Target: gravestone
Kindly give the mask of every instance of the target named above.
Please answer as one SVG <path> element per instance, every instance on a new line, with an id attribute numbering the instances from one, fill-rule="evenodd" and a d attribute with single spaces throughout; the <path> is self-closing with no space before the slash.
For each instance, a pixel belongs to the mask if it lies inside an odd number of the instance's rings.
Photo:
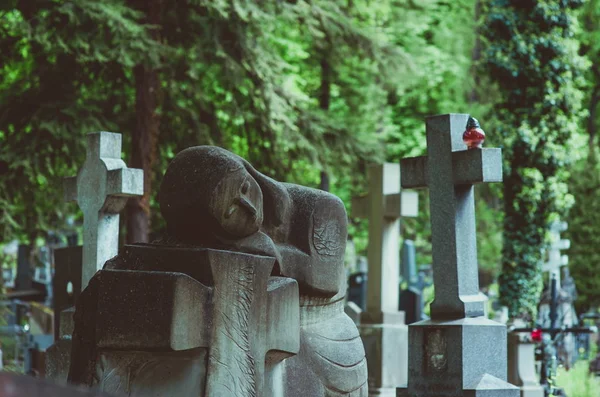
<path id="1" fill-rule="evenodd" d="M 359 307 L 361 311 L 365 309 L 366 304 L 367 286 L 367 280 L 368 274 L 365 272 L 358 272 L 351 275 L 348 280 L 348 284 L 347 301 L 353 303 Z"/>
<path id="2" fill-rule="evenodd" d="M 193 396 L 284 396 L 288 397 L 325 396 L 367 396 L 367 380 L 365 355 L 356 326 L 344 312 L 345 285 L 344 250 L 347 234 L 347 217 L 342 201 L 327 192 L 275 181 L 261 174 L 243 159 L 220 148 L 202 146 L 187 149 L 177 155 L 165 173 L 159 193 L 160 206 L 167 225 L 163 238 L 151 244 L 127 245 L 93 277 L 78 299 L 74 315 L 73 350 L 69 376 L 70 382 L 128 396 L 162 395 Z"/>
<path id="3" fill-rule="evenodd" d="M 51 382 L 46 381 L 29 376 L 13 374 L 8 372 L 0 372 L 0 396 L 5 397 L 96 397 L 112 397 L 101 392 L 56 385 Z"/>
<path id="4" fill-rule="evenodd" d="M 16 276 L 15 278 L 15 273 L 12 267 L 4 267 L 3 269 L 2 267 L 3 286 L 6 288 L 14 288 L 15 286 Z"/>
<path id="5" fill-rule="evenodd" d="M 82 273 L 82 246 L 76 246 L 74 247 L 65 247 L 54 250 L 55 262 L 55 274 L 52 281 L 54 294 L 53 305 L 54 310 L 57 314 L 70 307 L 73 307 L 81 291 Z M 60 315 L 55 315 L 55 339 L 59 339 L 60 322 Z"/>
<path id="6" fill-rule="evenodd" d="M 402 248 L 402 258 L 401 263 L 403 279 L 407 282 L 407 288 L 400 291 L 399 302 L 399 310 L 405 312 L 405 324 L 411 324 L 423 320 L 423 305 L 421 281 L 422 275 L 417 274 L 416 256 L 416 252 L 413 240 L 404 240 Z"/>
<path id="7" fill-rule="evenodd" d="M 576 297 L 576 291 L 574 287 L 574 280 L 570 276 L 568 268 L 568 256 L 560 252 L 570 248 L 570 240 L 561 238 L 560 233 L 566 231 L 568 227 L 567 222 L 556 221 L 551 224 L 549 229 L 550 241 L 549 246 L 545 249 L 548 259 L 542 266 L 542 270 L 549 273 L 549 281 L 548 286 L 542 293 L 538 310 L 537 324 L 542 328 L 571 327 L 577 325 L 578 320 L 574 304 Z M 567 333 L 556 344 L 558 359 L 568 370 L 577 356 L 576 337 L 573 333 Z M 552 296 L 551 291 L 552 279 L 556 280 L 557 296 L 556 319 L 552 325 Z M 566 279 L 560 276 L 565 270 Z"/>
<path id="8" fill-rule="evenodd" d="M 83 234 L 83 247 L 69 247 L 55 250 L 55 273 L 53 282 L 55 319 L 55 334 L 58 338 L 53 346 L 47 350 L 47 376 L 58 383 L 66 383 L 71 353 L 71 335 L 73 328 L 73 310 L 70 305 L 75 303 L 80 292 L 88 283 L 91 278 L 104 263 L 118 253 L 119 229 L 119 213 L 124 207 L 129 197 L 143 194 L 143 170 L 127 168 L 121 158 L 121 135 L 116 133 L 100 132 L 87 134 L 86 160 L 76 177 L 65 178 L 64 188 L 66 201 L 76 201 L 84 215 Z M 69 243 L 76 242 L 77 234 L 74 238 Z"/>
<path id="9" fill-rule="evenodd" d="M 382 165 L 369 166 L 368 173 L 369 194 L 365 197 L 352 199 L 353 216 L 369 219 L 369 229 L 368 258 L 369 267 L 367 285 L 366 309 L 361 313 L 360 332 L 366 352 L 369 376 L 369 395 L 394 396 L 397 385 L 406 381 L 407 361 L 407 329 L 404 322 L 404 314 L 398 310 L 400 271 L 399 255 L 400 221 L 401 217 L 416 216 L 418 209 L 418 193 L 410 191 L 400 191 L 400 168 L 398 164 L 387 163 Z"/>
<path id="10" fill-rule="evenodd" d="M 50 248 L 46 246 L 40 248 L 39 255 L 40 262 L 42 263 L 42 266 L 36 266 L 34 272 L 33 281 L 40 284 L 44 286 L 46 290 L 46 297 L 45 304 L 49 306 L 51 305 L 53 298 L 52 280 L 51 255 Z"/>
<path id="11" fill-rule="evenodd" d="M 561 286 L 561 273 L 560 271 L 561 267 L 568 265 L 568 255 L 562 255 L 561 250 L 566 250 L 570 248 L 570 240 L 566 239 L 561 239 L 560 233 L 566 231 L 568 227 L 567 222 L 555 221 L 550 226 L 549 234 L 550 236 L 550 244 L 545 250 L 547 254 L 548 260 L 542 264 L 542 270 L 548 272 L 556 277 L 558 285 Z"/>
<path id="12" fill-rule="evenodd" d="M 17 273 L 15 286 L 17 291 L 24 291 L 32 289 L 32 268 L 30 259 L 31 249 L 30 245 L 19 244 L 18 248 L 17 263 Z"/>
<path id="13" fill-rule="evenodd" d="M 519 387 L 521 391 L 521 397 L 544 397 L 544 389 L 539 383 L 539 378 L 536 372 L 535 347 L 535 343 L 531 339 L 530 335 L 512 332 L 508 336 L 508 381 L 513 384 Z"/>
<path id="14" fill-rule="evenodd" d="M 121 134 L 106 132 L 95 132 L 87 135 L 86 161 L 76 177 L 65 178 L 64 184 L 66 201 L 76 201 L 83 213 L 84 221 L 82 287 L 86 286 L 95 273 L 102 267 L 107 260 L 118 254 L 119 223 L 120 213 L 126 204 L 129 197 L 139 196 L 143 195 L 143 170 L 128 168 L 121 158 Z"/>
<path id="15" fill-rule="evenodd" d="M 433 270 L 435 298 L 431 305 L 431 319 L 409 325 L 409 364 L 408 385 L 398 389 L 398 396 L 424 397 L 439 396 L 471 396 L 518 397 L 519 389 L 507 382 L 507 342 L 506 327 L 484 317 L 485 296 L 479 292 L 475 221 L 474 184 L 502 181 L 502 158 L 500 149 L 468 149 L 462 138 L 469 116 L 464 114 L 450 114 L 430 117 L 426 119 L 427 142 L 427 157 L 405 158 L 401 162 L 403 188 L 429 188 Z"/>

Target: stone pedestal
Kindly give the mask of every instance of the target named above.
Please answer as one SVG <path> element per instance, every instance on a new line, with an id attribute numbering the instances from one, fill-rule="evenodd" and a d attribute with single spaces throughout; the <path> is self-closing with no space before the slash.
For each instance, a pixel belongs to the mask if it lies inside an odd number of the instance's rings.
<path id="1" fill-rule="evenodd" d="M 67 380 L 70 364 L 72 344 L 72 334 L 74 327 L 73 315 L 76 308 L 72 307 L 60 312 L 60 318 L 59 339 L 51 346 L 46 350 L 46 377 L 56 383 L 64 385 L 67 384 Z"/>
<path id="2" fill-rule="evenodd" d="M 508 335 L 508 381 L 521 389 L 521 397 L 544 397 L 544 391 L 542 387 L 539 383 L 539 377 L 536 372 L 535 367 L 535 344 L 530 340 L 524 338 L 522 334 L 512 333 Z"/>
<path id="3" fill-rule="evenodd" d="M 404 324 L 404 312 L 380 313 L 375 315 L 364 311 L 361 316 L 361 322 L 359 326 L 360 333 L 365 349 L 367 361 L 370 396 L 395 396 L 397 385 L 406 384 L 408 363 L 408 327 Z"/>
<path id="4" fill-rule="evenodd" d="M 506 326 L 481 317 L 444 321 L 427 320 L 412 325 L 409 330 L 409 363 L 410 361 L 408 388 L 399 389 L 399 396 L 423 397 L 446 396 L 486 396 L 519 397 L 519 389 L 506 382 Z"/>
<path id="5" fill-rule="evenodd" d="M 270 396 L 283 385 L 282 372 L 284 359 L 298 353 L 300 341 L 298 284 L 294 279 L 270 276 L 275 259 L 269 257 L 219 250 L 143 245 L 124 246 L 121 254 L 106 265 L 105 269 L 97 273 L 80 297 L 75 314 L 75 323 L 69 381 L 117 395 L 139 397 L 152 395 L 203 396 L 247 395 Z"/>

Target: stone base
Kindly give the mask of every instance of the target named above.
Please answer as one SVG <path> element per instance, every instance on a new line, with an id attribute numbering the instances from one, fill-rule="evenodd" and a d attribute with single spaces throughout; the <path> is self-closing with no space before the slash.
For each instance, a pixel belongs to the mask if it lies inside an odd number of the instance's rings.
<path id="1" fill-rule="evenodd" d="M 520 397 L 519 388 L 506 382 L 507 369 L 506 356 L 506 326 L 481 317 L 445 321 L 426 320 L 409 326 L 409 366 L 408 388 L 398 388 L 398 396 L 423 397 Z"/>
<path id="2" fill-rule="evenodd" d="M 525 334 L 512 333 L 508 335 L 508 381 L 513 384 L 517 385 L 521 390 L 521 397 L 544 397 L 544 389 L 539 383 L 539 377 L 536 370 L 535 351 L 534 353 L 535 345 Z"/>
<path id="3" fill-rule="evenodd" d="M 370 316 L 364 312 L 362 313 L 367 315 L 361 317 L 361 324 L 358 326 L 365 350 L 367 361 L 369 385 L 369 396 L 394 396 L 398 385 L 405 384 L 407 380 L 408 366 L 408 329 L 403 320 L 403 312 Z M 369 319 L 376 318 L 384 321 L 381 323 L 365 323 L 365 316 Z"/>
<path id="4" fill-rule="evenodd" d="M 540 386 L 521 386 L 520 388 L 521 392 L 520 396 L 523 397 L 544 397 L 544 389 Z"/>
<path id="5" fill-rule="evenodd" d="M 369 388 L 369 391 L 368 395 L 370 396 L 391 397 L 396 397 L 397 393 L 397 389 L 395 388 Z"/>
<path id="6" fill-rule="evenodd" d="M 56 383 L 66 385 L 70 366 L 72 343 L 71 337 L 74 327 L 73 315 L 75 310 L 74 306 L 61 311 L 59 316 L 60 320 L 59 327 L 59 339 L 51 346 L 46 351 L 46 358 L 45 365 L 46 377 Z"/>
<path id="7" fill-rule="evenodd" d="M 481 380 L 473 388 L 459 389 L 451 390 L 453 389 L 438 386 L 433 383 L 423 391 L 416 394 L 410 393 L 406 387 L 397 389 L 396 397 L 419 397 L 423 396 L 432 397 L 520 397 L 520 392 L 519 388 L 493 376 L 487 374 L 482 376 Z"/>
<path id="8" fill-rule="evenodd" d="M 58 384 L 66 385 L 68 376 L 71 358 L 71 354 L 72 340 L 68 339 L 60 339 L 46 350 L 46 378 Z"/>

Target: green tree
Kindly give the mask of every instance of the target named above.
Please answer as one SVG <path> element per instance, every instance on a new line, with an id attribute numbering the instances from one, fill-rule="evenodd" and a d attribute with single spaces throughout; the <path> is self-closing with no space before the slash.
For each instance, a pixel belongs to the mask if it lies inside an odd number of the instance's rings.
<path id="1" fill-rule="evenodd" d="M 566 181 L 568 177 L 567 165 L 571 154 L 571 139 L 581 119 L 581 70 L 584 64 L 577 52 L 579 43 L 573 38 L 576 21 L 574 12 L 583 2 L 578 0 L 548 1 L 544 0 L 490 0 L 485 16 L 486 54 L 486 67 L 492 80 L 497 83 L 501 98 L 494 108 L 497 123 L 494 128 L 500 132 L 504 141 L 504 201 L 505 211 L 502 273 L 499 280 L 501 302 L 508 307 L 512 316 L 534 315 L 542 284 L 540 262 L 546 227 L 553 217 L 564 213 L 573 204 L 573 197 L 568 192 Z"/>
<path id="2" fill-rule="evenodd" d="M 572 244 L 568 252 L 570 272 L 575 281 L 578 293 L 576 304 L 577 312 L 584 312 L 590 309 L 600 307 L 600 274 L 597 269 L 600 262 L 600 254 L 596 245 L 600 231 L 600 202 L 597 198 L 600 187 L 600 167 L 596 159 L 597 149 L 595 149 L 589 159 L 585 159 L 574 165 L 572 173 L 578 177 L 570 179 L 569 187 L 575 198 L 575 203 L 570 212 L 569 221 L 569 228 L 565 236 L 570 239 Z"/>
<path id="3" fill-rule="evenodd" d="M 16 1 L 5 3 L 0 11 L 0 46 L 3 63 L 0 68 L 0 200 L 5 239 L 15 235 L 31 242 L 43 232 L 63 225 L 66 207 L 62 202 L 62 177 L 74 175 L 85 154 L 83 134 L 96 130 L 130 130 L 134 119 L 132 110 L 134 99 L 132 68 L 138 64 L 157 64 L 163 47 L 151 38 L 146 27 L 138 22 L 142 14 L 125 6 L 122 1 L 114 0 L 99 2 L 88 0 L 71 1 Z"/>

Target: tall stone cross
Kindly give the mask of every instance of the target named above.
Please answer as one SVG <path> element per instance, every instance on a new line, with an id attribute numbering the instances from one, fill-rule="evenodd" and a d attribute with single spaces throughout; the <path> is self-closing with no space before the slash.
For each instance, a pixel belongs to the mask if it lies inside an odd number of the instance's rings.
<path id="1" fill-rule="evenodd" d="M 566 239 L 561 239 L 560 233 L 566 231 L 568 227 L 567 222 L 554 221 L 550 226 L 550 235 L 551 241 L 550 246 L 545 250 L 548 254 L 548 261 L 542 264 L 542 271 L 547 271 L 551 273 L 550 277 L 555 276 L 557 280 L 557 284 L 560 288 L 561 282 L 561 267 L 568 265 L 568 255 L 561 255 L 561 250 L 566 250 L 570 248 L 570 240 Z"/>
<path id="2" fill-rule="evenodd" d="M 87 135 L 87 146 L 85 163 L 76 177 L 64 178 L 65 201 L 76 201 L 84 214 L 83 237 L 83 249 L 82 290 L 86 287 L 89 281 L 97 271 L 101 269 L 106 261 L 118 254 L 119 226 L 119 212 L 122 211 L 129 197 L 143 195 L 143 170 L 127 168 L 126 164 L 120 159 L 122 145 L 121 134 L 106 132 L 95 132 Z"/>
<path id="3" fill-rule="evenodd" d="M 479 292 L 474 196 L 474 183 L 502 182 L 502 167 L 501 150 L 494 148 L 468 150 L 462 138 L 469 116 L 465 114 L 450 114 L 430 117 L 426 119 L 427 156 L 402 159 L 401 164 L 403 188 L 429 188 L 432 244 L 433 273 L 435 289 L 435 298 L 431 306 L 431 319 L 454 319 L 483 316 L 486 297 Z"/>
<path id="4" fill-rule="evenodd" d="M 400 182 L 400 164 L 387 163 L 370 166 L 368 170 L 368 195 L 352 199 L 352 216 L 368 219 L 369 223 L 367 299 L 366 310 L 371 313 L 388 312 L 397 312 L 399 297 L 399 257 L 400 217 L 417 217 L 418 207 L 418 193 L 413 191 L 401 191 Z"/>

